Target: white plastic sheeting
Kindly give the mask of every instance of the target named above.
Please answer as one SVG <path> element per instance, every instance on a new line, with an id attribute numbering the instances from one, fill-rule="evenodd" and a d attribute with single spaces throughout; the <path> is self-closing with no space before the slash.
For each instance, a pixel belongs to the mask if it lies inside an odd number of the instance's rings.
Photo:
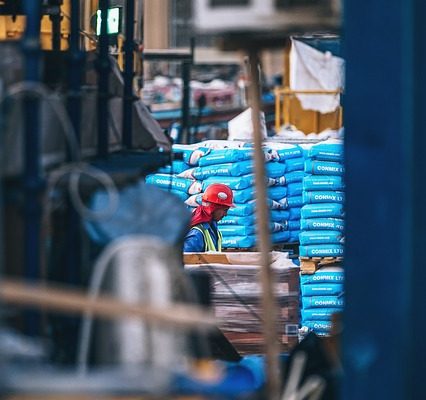
<path id="1" fill-rule="evenodd" d="M 329 52 L 324 53 L 306 44 L 296 40 L 292 40 L 290 56 L 290 88 L 295 91 L 300 90 L 326 90 L 328 91 L 337 90 L 343 87 L 344 75 L 344 59 L 334 56 Z M 300 101 L 303 109 L 318 111 L 322 113 L 329 113 L 334 111 L 340 105 L 340 95 L 332 95 L 328 94 L 324 95 L 304 95 L 300 94 L 296 96 Z"/>

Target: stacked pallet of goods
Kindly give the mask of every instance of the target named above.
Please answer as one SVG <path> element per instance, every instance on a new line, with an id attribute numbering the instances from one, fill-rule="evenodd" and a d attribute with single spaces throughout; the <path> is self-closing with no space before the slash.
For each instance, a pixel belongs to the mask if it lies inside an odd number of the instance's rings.
<path id="1" fill-rule="evenodd" d="M 305 176 L 303 180 L 303 199 L 304 205 L 301 210 L 301 232 L 299 236 L 300 244 L 302 303 L 302 326 L 314 331 L 319 334 L 328 334 L 330 327 L 331 314 L 343 307 L 343 270 L 327 270 L 314 268 L 310 272 L 304 266 L 323 264 L 322 260 L 329 262 L 339 263 L 343 258 L 344 246 L 344 215 L 343 146 L 340 141 L 328 141 L 317 144 L 306 150 L 305 157 Z M 305 273 L 315 272 L 311 275 Z"/>
<path id="2" fill-rule="evenodd" d="M 219 228 L 223 236 L 223 247 L 241 249 L 254 247 L 256 243 L 254 171 L 252 147 L 248 144 L 240 142 L 219 141 L 201 142 L 196 146 L 174 146 L 174 151 L 183 153 L 183 162 L 173 162 L 173 168 L 169 172 L 176 172 L 179 168 L 179 173 L 173 176 L 166 173 L 155 174 L 147 177 L 147 182 L 170 190 L 178 195 L 190 207 L 195 207 L 201 203 L 202 192 L 212 183 L 225 183 L 233 190 L 235 207 L 231 208 L 225 218 L 220 221 Z M 274 244 L 297 241 L 300 227 L 300 209 L 301 203 L 303 167 L 302 150 L 296 146 L 283 146 L 279 149 L 271 149 L 265 145 L 264 150 L 268 189 L 268 205 L 270 209 L 270 221 L 271 239 Z"/>
<path id="3" fill-rule="evenodd" d="M 260 354 L 264 352 L 264 337 L 262 323 L 262 312 L 261 300 L 262 292 L 259 275 L 261 269 L 258 265 L 260 258 L 259 253 L 227 253 L 226 263 L 209 262 L 209 255 L 202 255 L 200 265 L 190 264 L 198 261 L 194 257 L 198 253 L 188 253 L 185 257 L 185 269 L 195 268 L 208 273 L 211 278 L 212 296 L 212 308 L 217 318 L 221 321 L 219 327 L 226 337 L 242 355 L 251 354 Z M 288 258 L 288 254 L 283 252 L 271 252 L 271 263 L 275 276 L 275 286 L 276 300 L 278 305 L 277 324 L 281 352 L 288 352 L 298 343 L 299 309 L 300 305 L 299 284 L 299 268 Z"/>
<path id="4" fill-rule="evenodd" d="M 301 321 L 302 329 L 312 330 L 319 335 L 327 335 L 331 329 L 332 314 L 342 311 L 344 303 L 343 295 L 344 291 L 344 273 L 342 267 L 325 267 L 318 270 L 313 274 L 300 274 L 300 283 L 302 299 Z"/>

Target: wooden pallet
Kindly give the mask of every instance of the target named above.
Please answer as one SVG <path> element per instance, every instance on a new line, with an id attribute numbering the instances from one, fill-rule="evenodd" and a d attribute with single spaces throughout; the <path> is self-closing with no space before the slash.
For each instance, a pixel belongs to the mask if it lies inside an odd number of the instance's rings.
<path id="1" fill-rule="evenodd" d="M 300 257 L 300 272 L 303 274 L 312 274 L 321 268 L 327 266 L 341 266 L 344 257 Z"/>

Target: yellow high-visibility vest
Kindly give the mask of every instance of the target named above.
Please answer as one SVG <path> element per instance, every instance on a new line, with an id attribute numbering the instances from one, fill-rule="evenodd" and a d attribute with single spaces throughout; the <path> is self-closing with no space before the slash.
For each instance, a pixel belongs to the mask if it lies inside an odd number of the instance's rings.
<path id="1" fill-rule="evenodd" d="M 218 235 L 217 250 L 216 248 L 213 240 L 211 236 L 209 231 L 201 224 L 197 225 L 192 228 L 195 229 L 201 232 L 203 236 L 205 245 L 204 251 L 217 251 L 221 252 L 222 250 L 222 235 L 218 229 L 217 231 Z"/>

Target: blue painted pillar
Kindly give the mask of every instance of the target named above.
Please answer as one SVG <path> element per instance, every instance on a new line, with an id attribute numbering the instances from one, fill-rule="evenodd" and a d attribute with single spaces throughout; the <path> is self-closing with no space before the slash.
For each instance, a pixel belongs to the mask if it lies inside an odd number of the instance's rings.
<path id="1" fill-rule="evenodd" d="M 40 158 L 41 154 L 40 147 L 40 106 L 38 98 L 34 95 L 28 93 L 24 100 L 24 146 L 23 150 L 24 156 L 23 186 L 24 190 L 24 236 L 23 240 L 24 252 L 24 272 L 26 280 L 35 280 L 39 277 L 40 269 L 40 240 L 41 218 L 41 193 L 44 184 L 40 171 Z M 23 5 L 26 16 L 26 28 L 22 43 L 25 62 L 25 81 L 35 83 L 40 81 L 41 72 L 40 63 L 40 35 L 41 1 L 25 0 Z M 25 327 L 26 333 L 33 335 L 37 333 L 39 320 L 37 314 L 33 312 L 28 312 L 25 319 Z"/>
<path id="2" fill-rule="evenodd" d="M 101 17 L 100 34 L 98 44 L 98 57 L 97 61 L 98 79 L 97 117 L 98 143 L 98 149 L 97 153 L 98 157 L 105 158 L 107 157 L 109 150 L 109 134 L 108 130 L 109 100 L 109 84 L 110 64 L 109 53 L 108 18 L 109 0 L 99 0 L 99 8 L 101 11 Z"/>
<path id="3" fill-rule="evenodd" d="M 426 326 L 426 313 L 424 309 L 424 284 L 426 280 L 426 267 L 423 260 L 423 251 L 426 247 L 426 76 L 426 28 L 422 20 L 426 14 L 426 2 L 419 0 L 372 0 L 368 1 L 346 0 L 345 7 L 344 36 L 346 65 L 345 126 L 347 200 L 346 205 L 347 236 L 345 265 L 346 277 L 346 307 L 344 319 L 344 355 L 345 375 L 342 398 L 346 400 L 366 400 L 373 399 L 400 400 L 425 398 L 423 368 L 426 358 L 426 345 L 423 337 Z"/>
<path id="4" fill-rule="evenodd" d="M 127 0 L 125 8 L 125 42 L 124 46 L 125 52 L 124 79 L 124 86 L 123 107 L 122 116 L 123 120 L 122 125 L 122 129 L 123 147 L 130 149 L 132 148 L 132 137 L 133 127 L 132 122 L 134 97 L 133 90 L 134 66 L 134 52 L 135 48 L 134 35 L 135 0 Z"/>

